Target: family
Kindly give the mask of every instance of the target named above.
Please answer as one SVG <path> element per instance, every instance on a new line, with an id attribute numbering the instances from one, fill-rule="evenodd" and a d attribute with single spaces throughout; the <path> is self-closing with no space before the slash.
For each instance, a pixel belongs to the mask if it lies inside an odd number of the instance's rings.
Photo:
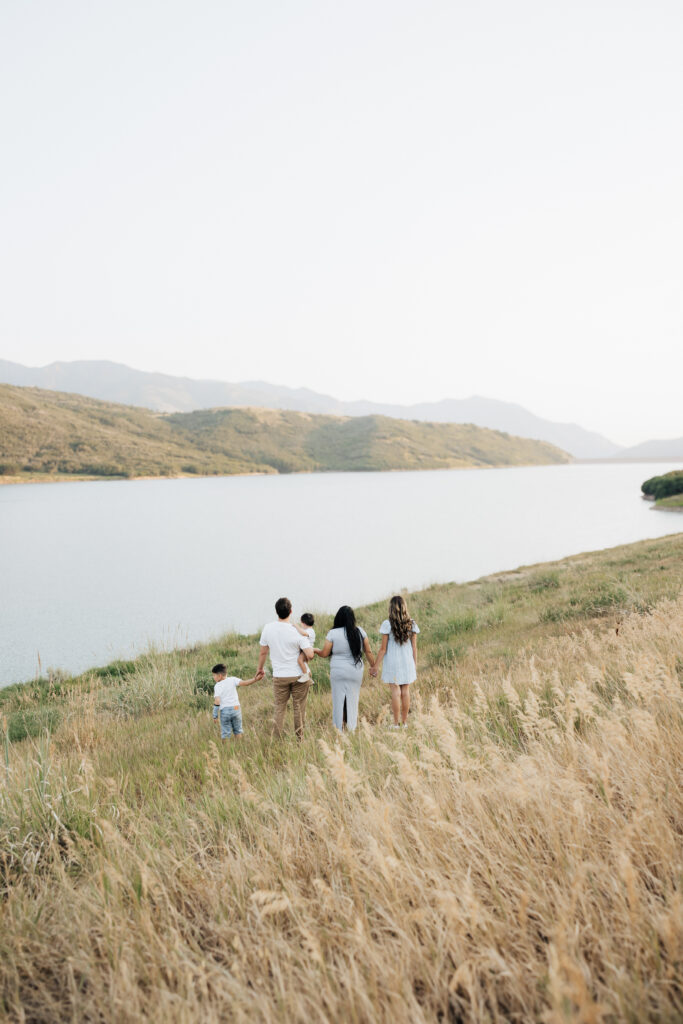
<path id="1" fill-rule="evenodd" d="M 213 716 L 220 725 L 222 739 L 243 734 L 241 708 L 237 688 L 250 685 L 264 678 L 266 660 L 270 656 L 272 669 L 274 700 L 273 736 L 282 737 L 287 706 L 292 701 L 295 733 L 298 739 L 303 738 L 306 702 L 312 681 L 308 663 L 315 657 L 329 658 L 333 724 L 339 731 L 356 729 L 365 655 L 370 666 L 370 675 L 375 678 L 382 669 L 382 681 L 390 687 L 394 730 L 406 726 L 410 705 L 410 685 L 417 676 L 417 624 L 409 615 L 405 599 L 398 594 L 390 599 L 388 617 L 380 626 L 381 643 L 376 657 L 373 653 L 366 632 L 357 625 L 353 609 L 346 605 L 340 607 L 322 648 L 315 648 L 314 617 L 304 612 L 299 623 L 292 622 L 292 604 L 288 598 L 280 598 L 275 604 L 277 619 L 264 627 L 260 639 L 260 651 L 256 673 L 249 680 L 228 676 L 226 666 L 221 663 L 213 666 L 214 690 Z"/>

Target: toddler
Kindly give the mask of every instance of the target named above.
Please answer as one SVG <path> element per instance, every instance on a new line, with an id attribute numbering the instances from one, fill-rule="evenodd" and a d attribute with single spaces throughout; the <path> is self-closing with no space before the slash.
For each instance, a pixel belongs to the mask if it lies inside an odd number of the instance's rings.
<path id="1" fill-rule="evenodd" d="M 316 634 L 313 628 L 314 622 L 314 616 L 310 613 L 302 613 L 300 623 L 292 623 L 300 635 L 308 637 L 314 646 Z M 312 682 L 312 678 L 310 672 L 307 660 L 301 651 L 297 659 L 301 672 L 298 681 L 301 682 L 308 681 Z"/>

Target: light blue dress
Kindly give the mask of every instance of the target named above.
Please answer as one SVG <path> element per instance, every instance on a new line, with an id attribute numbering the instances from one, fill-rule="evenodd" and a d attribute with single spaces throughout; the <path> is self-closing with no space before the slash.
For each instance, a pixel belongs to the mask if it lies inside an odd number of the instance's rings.
<path id="1" fill-rule="evenodd" d="M 330 659 L 330 679 L 333 707 L 333 721 L 336 728 L 341 731 L 343 726 L 343 708 L 345 699 L 347 708 L 347 729 L 353 731 L 357 724 L 359 698 L 363 675 L 362 653 L 359 665 L 354 662 L 344 627 L 330 629 L 325 639 L 333 644 Z M 363 629 L 358 626 L 363 642 L 367 635 Z"/>
<path id="2" fill-rule="evenodd" d="M 410 637 L 403 645 L 397 642 L 391 630 L 390 622 L 387 618 L 380 626 L 380 634 L 388 635 L 388 641 L 387 650 L 382 665 L 382 679 L 384 683 L 396 685 L 408 685 L 416 680 L 416 670 L 412 647 L 412 643 Z M 412 631 L 415 635 L 420 632 L 417 625 L 413 620 Z"/>

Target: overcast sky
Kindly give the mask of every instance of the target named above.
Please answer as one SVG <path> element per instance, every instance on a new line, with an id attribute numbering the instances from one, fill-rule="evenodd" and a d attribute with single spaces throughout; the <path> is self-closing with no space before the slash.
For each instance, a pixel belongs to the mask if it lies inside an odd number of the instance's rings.
<path id="1" fill-rule="evenodd" d="M 0 177 L 0 356 L 30 365 L 85 358 L 117 360 L 142 369 L 227 380 L 261 379 L 352 398 L 410 402 L 478 394 L 519 402 L 543 417 L 578 422 L 623 443 L 683 435 L 683 4 L 678 0 L 514 0 L 272 0 L 3 1 L 0 7 Z"/>

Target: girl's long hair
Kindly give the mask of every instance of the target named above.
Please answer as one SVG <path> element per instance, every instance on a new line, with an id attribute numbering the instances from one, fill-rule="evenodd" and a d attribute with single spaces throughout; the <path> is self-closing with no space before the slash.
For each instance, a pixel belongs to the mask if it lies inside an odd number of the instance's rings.
<path id="1" fill-rule="evenodd" d="M 334 628 L 344 628 L 351 653 L 353 657 L 355 664 L 360 664 L 362 660 L 362 637 L 360 631 L 356 625 L 355 614 L 353 610 L 350 606 L 341 606 L 336 613 L 334 621 Z"/>
<path id="2" fill-rule="evenodd" d="M 389 608 L 389 620 L 393 636 L 398 644 L 404 644 L 410 639 L 413 629 L 413 621 L 409 615 L 405 599 L 400 595 L 396 595 L 391 598 Z"/>

